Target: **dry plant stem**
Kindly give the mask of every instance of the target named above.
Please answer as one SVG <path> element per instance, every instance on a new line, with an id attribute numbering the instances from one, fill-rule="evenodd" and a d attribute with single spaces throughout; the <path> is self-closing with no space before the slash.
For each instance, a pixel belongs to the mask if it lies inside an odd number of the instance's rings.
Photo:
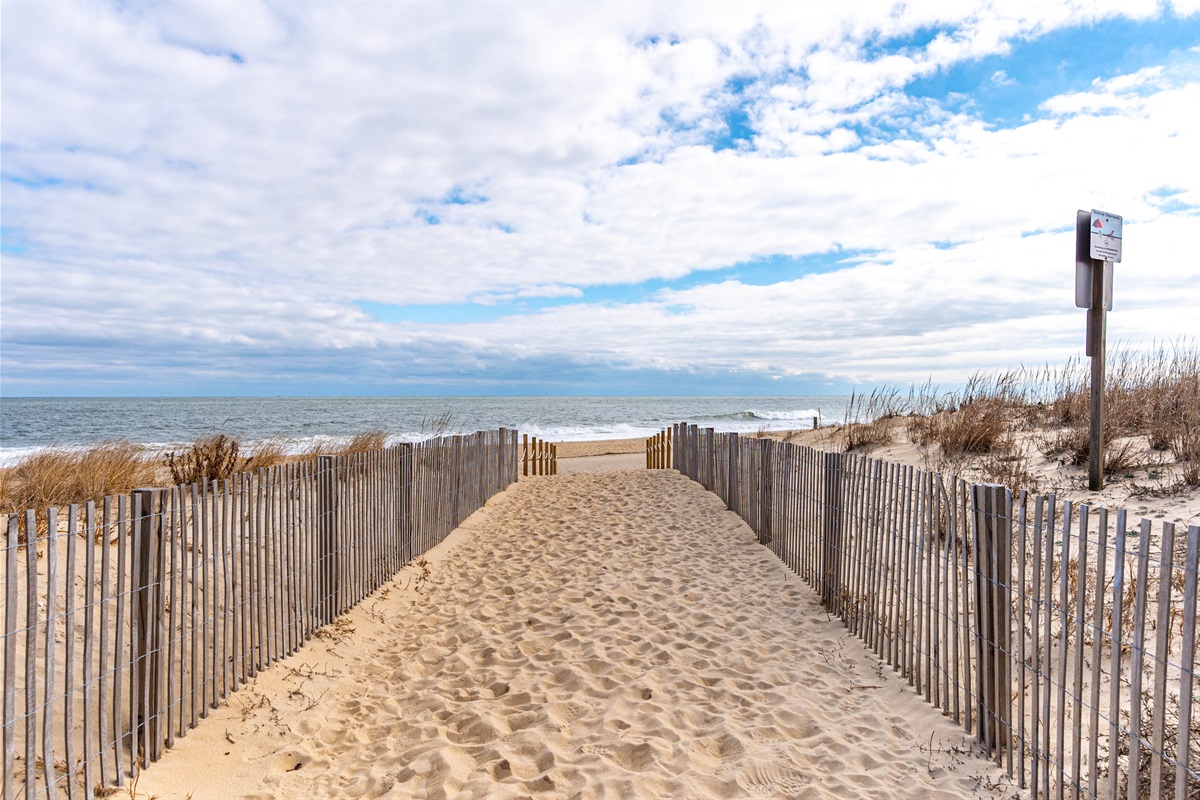
<path id="1" fill-rule="evenodd" d="M 371 431 L 363 432 L 355 435 L 341 451 L 342 455 L 375 451 L 384 449 L 386 445 L 387 435 L 386 431 L 379 429 Z"/>
<path id="2" fill-rule="evenodd" d="M 898 416 L 903 412 L 904 404 L 897 389 L 889 387 L 880 387 L 872 390 L 869 395 L 852 393 L 846 412 L 846 424 L 843 430 L 845 448 L 846 452 L 887 444 L 893 440 L 893 432 L 890 420 Z"/>
<path id="3" fill-rule="evenodd" d="M 227 480 L 237 473 L 244 471 L 248 460 L 239 456 L 240 443 L 222 433 L 198 439 L 188 450 L 177 453 L 173 451 L 166 454 L 165 462 L 170 471 L 174 484 L 190 484 L 215 480 Z"/>

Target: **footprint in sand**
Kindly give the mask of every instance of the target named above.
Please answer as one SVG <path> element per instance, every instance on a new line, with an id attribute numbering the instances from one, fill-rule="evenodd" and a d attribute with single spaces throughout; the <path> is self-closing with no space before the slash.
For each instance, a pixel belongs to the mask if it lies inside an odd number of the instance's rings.
<path id="1" fill-rule="evenodd" d="M 586 745 L 580 748 L 581 752 L 597 755 L 606 761 L 631 772 L 643 772 L 656 763 L 656 755 L 652 746 L 648 743 L 623 743 L 611 745 Z"/>
<path id="2" fill-rule="evenodd" d="M 811 782 L 811 778 L 798 771 L 772 763 L 766 764 L 752 764 L 736 776 L 736 783 L 748 794 L 755 797 L 779 797 L 800 792 Z"/>
<path id="3" fill-rule="evenodd" d="M 549 719 L 562 726 L 568 726 L 588 714 L 593 709 L 590 704 L 577 701 L 567 701 L 551 705 L 549 711 Z"/>

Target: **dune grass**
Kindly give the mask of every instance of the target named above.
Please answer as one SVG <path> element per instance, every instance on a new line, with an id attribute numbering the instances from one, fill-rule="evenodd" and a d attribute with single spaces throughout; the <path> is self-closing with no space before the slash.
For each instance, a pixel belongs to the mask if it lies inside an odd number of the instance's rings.
<path id="1" fill-rule="evenodd" d="M 154 485 L 154 466 L 140 446 L 128 442 L 110 441 L 84 449 L 48 448 L 32 454 L 11 468 L 0 471 L 0 512 L 12 513 L 34 508 L 39 512 L 38 529 L 45 532 L 46 521 L 42 513 L 48 507 L 99 501 L 105 496 L 127 493 L 136 488 Z"/>
<path id="2" fill-rule="evenodd" d="M 377 429 L 356 434 L 352 439 L 337 452 L 341 455 L 347 455 L 368 452 L 385 449 L 388 435 L 384 430 Z"/>
<path id="3" fill-rule="evenodd" d="M 46 448 L 28 456 L 12 467 L 0 470 L 0 513 L 9 514 L 35 508 L 41 514 L 49 506 L 63 506 L 130 492 L 139 487 L 164 486 L 228 479 L 241 472 L 252 472 L 294 460 L 306 460 L 321 455 L 345 455 L 383 449 L 389 435 L 381 429 L 359 433 L 342 445 L 318 445 L 303 453 L 289 456 L 286 439 L 278 436 L 265 438 L 247 445 L 223 433 L 201 437 L 186 447 L 155 457 L 138 445 L 119 441 L 107 442 L 87 448 Z M 40 519 L 40 530 L 45 530 L 45 519 Z"/>
<path id="4" fill-rule="evenodd" d="M 936 451 L 941 460 L 956 464 L 969 460 L 995 480 L 1015 488 L 1038 488 L 1027 463 L 1037 453 L 1077 467 L 1089 462 L 1090 362 L 1073 359 L 1062 365 L 975 373 L 960 392 L 943 392 L 931 383 L 913 386 L 905 399 L 894 389 L 877 390 L 868 395 L 853 395 L 841 441 L 847 451 L 881 446 L 893 440 L 896 416 L 907 415 L 907 431 L 913 442 Z M 1169 464 L 1179 467 L 1181 487 L 1200 486 L 1200 350 L 1194 341 L 1186 340 L 1142 350 L 1115 348 L 1109 353 L 1104 392 L 1105 472 L 1113 473 Z M 1021 442 L 1032 438 L 1033 452 Z"/>

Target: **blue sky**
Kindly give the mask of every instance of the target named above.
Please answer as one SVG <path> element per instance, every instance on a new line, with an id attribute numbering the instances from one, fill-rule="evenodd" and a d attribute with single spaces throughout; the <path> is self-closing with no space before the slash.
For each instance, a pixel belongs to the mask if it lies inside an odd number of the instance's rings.
<path id="1" fill-rule="evenodd" d="M 1118 267 L 1109 342 L 1135 347 L 1200 335 L 1200 82 L 1200 4 L 1189 2 L 1034 3 L 674 4 L 461 4 L 0 2 L 0 395 L 838 393 L 882 383 L 960 383 L 975 370 L 1061 362 L 1081 354 L 1084 314 L 1072 304 L 1074 209 L 1097 208 L 1125 215 L 1125 259 Z"/>

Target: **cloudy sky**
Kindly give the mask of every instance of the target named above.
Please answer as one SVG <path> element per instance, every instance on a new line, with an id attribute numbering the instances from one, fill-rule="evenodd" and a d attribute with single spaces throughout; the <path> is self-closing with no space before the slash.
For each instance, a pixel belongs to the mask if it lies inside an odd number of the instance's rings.
<path id="1" fill-rule="evenodd" d="M 1108 343 L 1136 346 L 1200 334 L 1200 10 L 1198 0 L 1086 2 L 505 3 L 3 2 L 1 19 L 0 390 L 4 395 L 840 393 L 876 383 L 960 382 L 974 370 L 1058 363 L 1083 352 L 1084 312 L 1073 305 L 1075 210 L 1096 208 L 1125 216 L 1124 259 L 1117 269 Z"/>

